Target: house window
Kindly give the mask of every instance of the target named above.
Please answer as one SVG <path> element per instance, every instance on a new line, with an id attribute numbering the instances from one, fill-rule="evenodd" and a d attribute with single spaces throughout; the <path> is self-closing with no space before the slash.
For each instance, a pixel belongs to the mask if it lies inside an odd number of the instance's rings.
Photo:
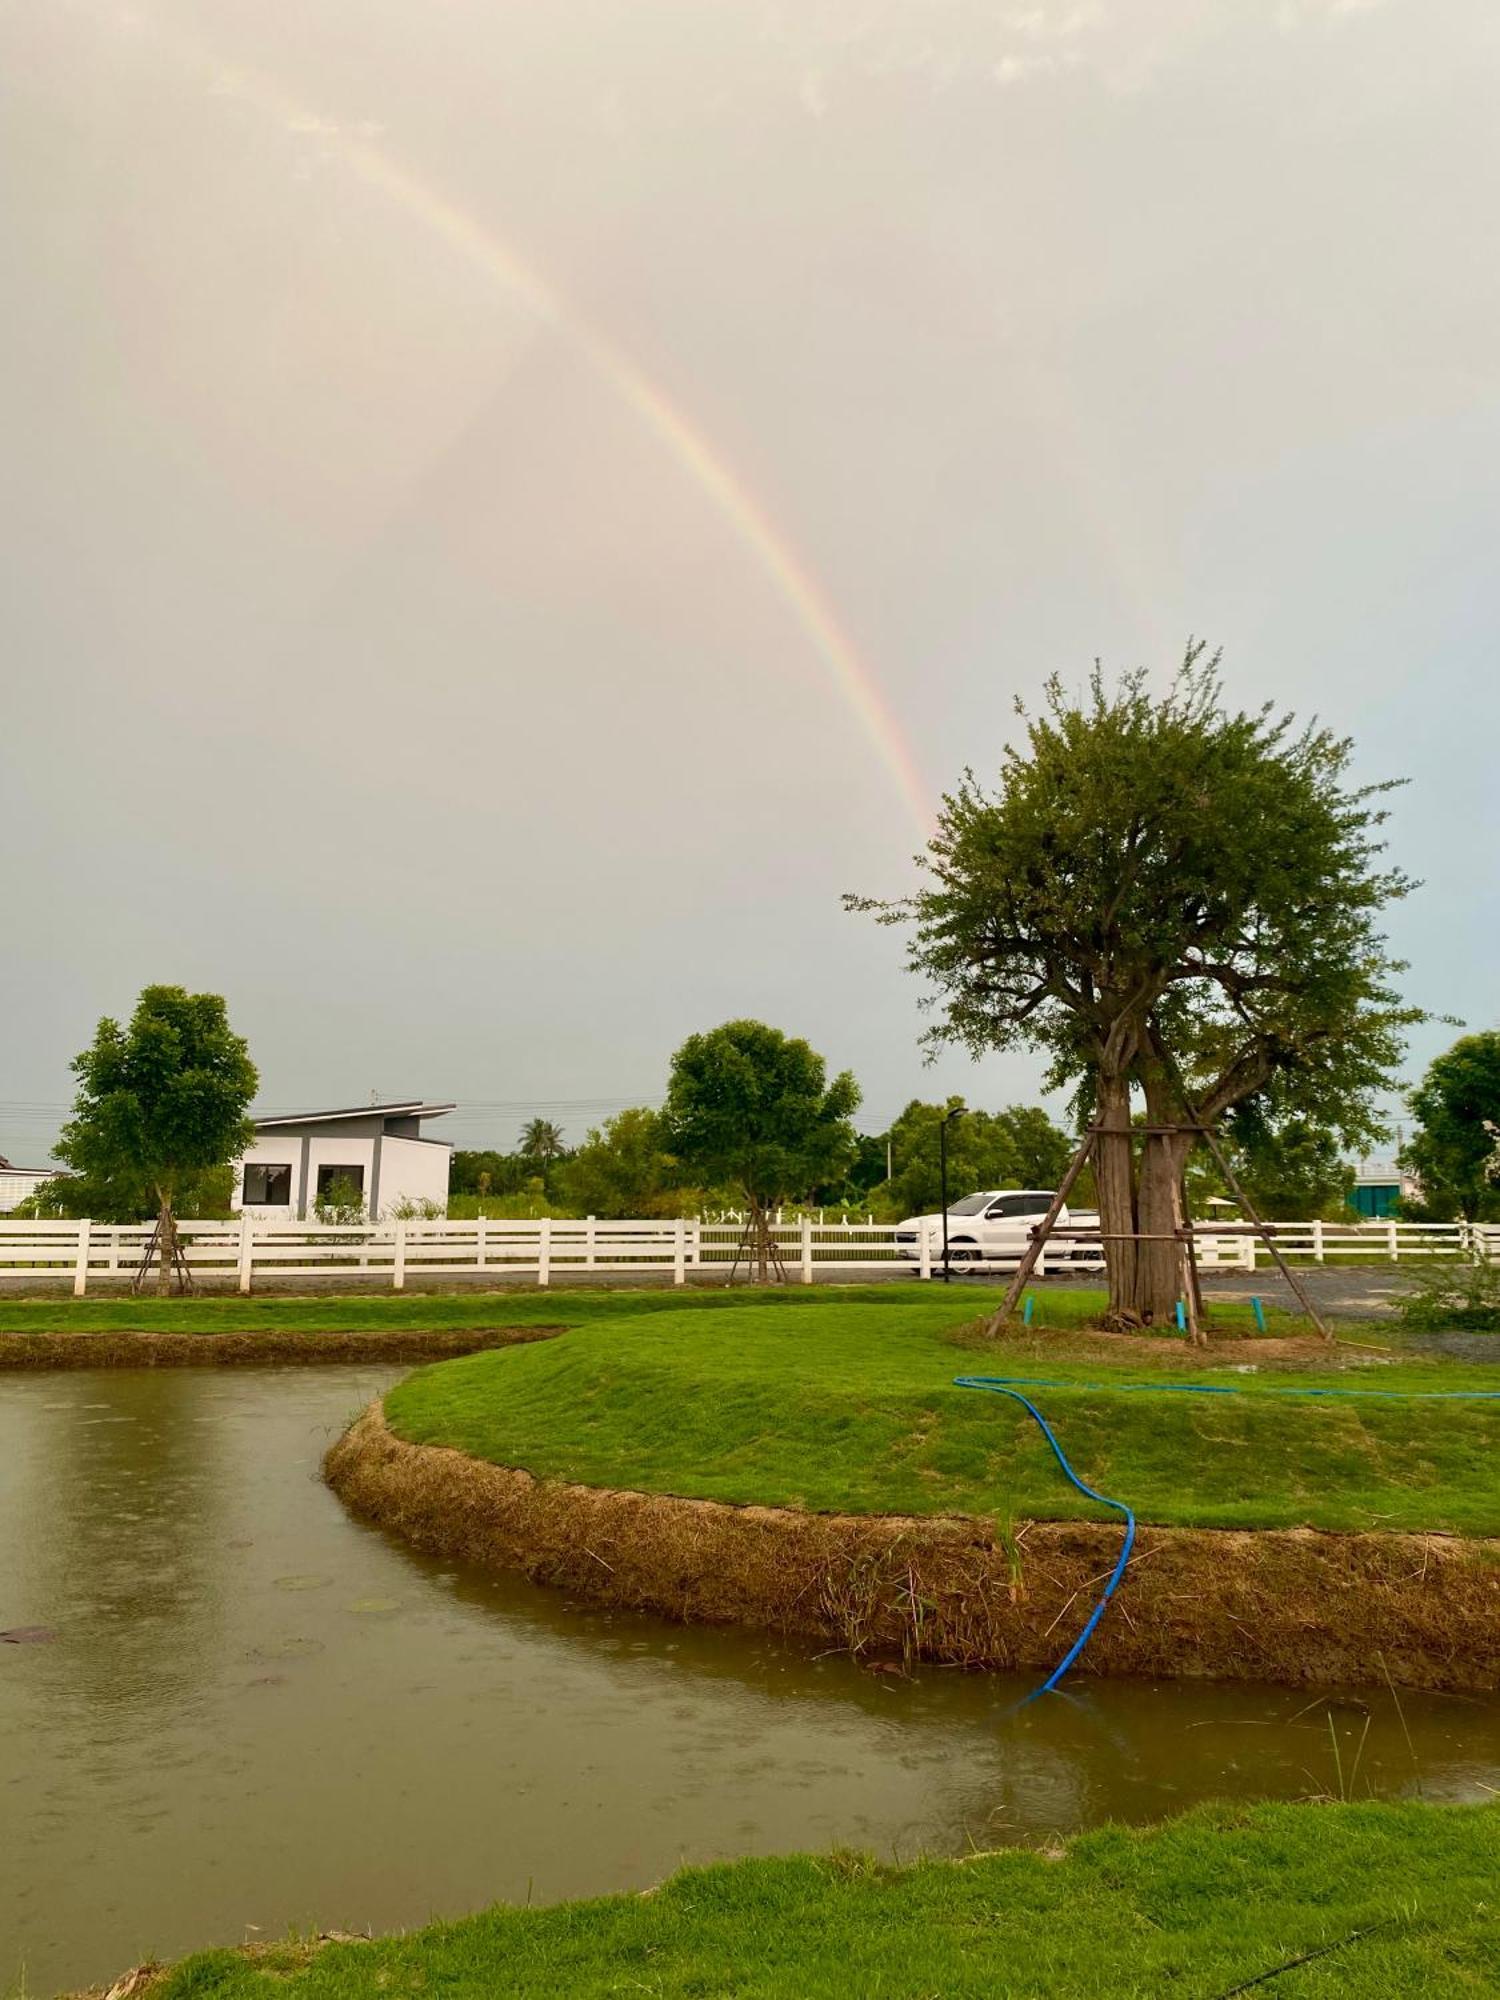
<path id="1" fill-rule="evenodd" d="M 321 1203 L 329 1198 L 330 1192 L 347 1198 L 348 1190 L 352 1189 L 355 1200 L 362 1201 L 364 1192 L 365 1170 L 363 1164 L 342 1165 L 336 1164 L 323 1164 L 318 1167 L 316 1181 L 316 1199 Z"/>
<path id="2" fill-rule="evenodd" d="M 247 1162 L 244 1172 L 243 1205 L 248 1207 L 267 1206 L 291 1206 L 292 1166 Z"/>

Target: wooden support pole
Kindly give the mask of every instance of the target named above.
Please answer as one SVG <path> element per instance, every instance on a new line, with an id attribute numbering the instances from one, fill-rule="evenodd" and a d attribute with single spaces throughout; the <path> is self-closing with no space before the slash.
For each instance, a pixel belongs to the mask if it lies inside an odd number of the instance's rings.
<path id="1" fill-rule="evenodd" d="M 1323 1339 L 1331 1342 L 1333 1335 L 1318 1313 L 1309 1294 L 1285 1260 L 1275 1242 L 1274 1232 L 1263 1224 L 1243 1190 L 1215 1133 L 1209 1127 L 1203 1127 L 1203 1136 L 1235 1198 L 1250 1216 L 1257 1232 L 1265 1242 L 1283 1277 Z"/>
<path id="2" fill-rule="evenodd" d="M 1192 1128 L 1200 1133 L 1224 1176 L 1231 1193 L 1250 1218 L 1257 1233 L 1265 1242 L 1283 1277 L 1324 1340 L 1332 1341 L 1332 1334 L 1318 1313 L 1308 1293 L 1284 1259 L 1274 1241 L 1274 1232 L 1263 1223 L 1239 1181 L 1213 1127 L 1200 1118 L 1192 1121 Z M 1191 1103 L 1179 1066 L 1166 1050 L 1160 1050 L 1162 1058 L 1170 1074 L 1179 1100 L 1186 1112 Z"/>
<path id="3" fill-rule="evenodd" d="M 997 1338 L 1005 1322 L 1012 1314 L 1033 1271 L 1070 1192 L 1081 1174 L 1093 1150 L 1097 1127 L 1090 1125 L 1069 1165 L 1041 1223 L 1033 1232 L 1001 1305 L 988 1324 L 987 1333 L 990 1338 Z"/>

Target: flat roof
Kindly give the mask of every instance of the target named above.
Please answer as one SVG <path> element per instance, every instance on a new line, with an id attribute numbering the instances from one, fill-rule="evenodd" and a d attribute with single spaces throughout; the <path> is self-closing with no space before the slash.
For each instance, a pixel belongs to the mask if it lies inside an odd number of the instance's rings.
<path id="1" fill-rule="evenodd" d="M 456 1102 L 430 1102 L 423 1100 L 373 1103 L 314 1111 L 298 1111 L 261 1115 L 254 1118 L 257 1128 L 344 1121 L 382 1117 L 424 1118 L 438 1116 L 456 1110 Z"/>

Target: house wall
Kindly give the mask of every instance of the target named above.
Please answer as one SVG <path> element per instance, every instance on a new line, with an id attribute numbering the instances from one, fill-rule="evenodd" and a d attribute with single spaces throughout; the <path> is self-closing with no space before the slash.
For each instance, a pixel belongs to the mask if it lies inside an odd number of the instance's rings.
<path id="1" fill-rule="evenodd" d="M 46 1180 L 53 1177 L 53 1170 L 9 1169 L 0 1168 L 0 1214 L 7 1213 L 12 1210 Z"/>
<path id="2" fill-rule="evenodd" d="M 246 1153 L 237 1170 L 231 1208 L 238 1213 L 243 1207 L 243 1170 L 246 1163 L 291 1166 L 293 1195 L 288 1207 L 253 1205 L 250 1212 L 259 1220 L 302 1220 L 311 1217 L 316 1200 L 319 1167 L 362 1167 L 365 1204 L 373 1215 L 387 1214 L 401 1200 L 447 1203 L 451 1149 L 446 1142 L 390 1136 L 370 1127 L 373 1122 L 359 1121 L 357 1125 L 303 1126 L 264 1133 Z"/>
<path id="3" fill-rule="evenodd" d="M 405 1137 L 386 1136 L 383 1142 L 379 1192 L 380 1209 L 386 1213 L 400 1200 L 435 1202 L 447 1207 L 452 1147 L 446 1142 Z"/>

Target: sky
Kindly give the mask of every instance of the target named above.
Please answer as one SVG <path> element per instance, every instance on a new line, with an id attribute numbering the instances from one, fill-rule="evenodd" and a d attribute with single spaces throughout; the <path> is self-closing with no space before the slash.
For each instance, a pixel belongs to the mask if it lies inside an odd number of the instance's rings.
<path id="1" fill-rule="evenodd" d="M 841 893 L 906 894 L 944 787 L 994 770 L 1046 676 L 1145 665 L 1165 676 L 1191 634 L 1223 646 L 1230 698 L 1293 707 L 1354 738 L 1361 778 L 1399 777 L 1391 849 L 1426 886 L 1391 917 L 1413 1000 L 1476 1028 L 1500 1024 L 1495 857 L 1500 829 L 1500 16 L 1490 0 L 777 0 L 5 0 L 0 16 L 0 595 L 5 607 L 0 715 L 0 1154 L 41 1164 L 71 1096 L 70 1057 L 154 980 L 224 993 L 274 1108 L 452 1096 L 458 1144 L 507 1146 L 533 1110 L 577 1137 L 618 1105 L 657 1100 L 683 1036 L 737 1015 L 770 1019 L 858 1075 L 871 1130 L 914 1095 L 1035 1102 L 1040 1070 L 1023 1056 L 923 1064 L 919 995 L 899 935 L 841 911 Z M 1412 1038 L 1412 1076 L 1456 1031 L 1437 1022 Z"/>

